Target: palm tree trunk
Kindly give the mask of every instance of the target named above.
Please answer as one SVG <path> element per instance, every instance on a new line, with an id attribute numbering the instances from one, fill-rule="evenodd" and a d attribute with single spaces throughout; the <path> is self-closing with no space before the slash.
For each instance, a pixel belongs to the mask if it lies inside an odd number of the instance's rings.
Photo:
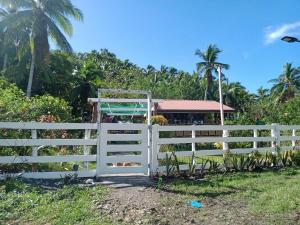
<path id="1" fill-rule="evenodd" d="M 6 69 L 8 57 L 7 53 L 5 53 L 4 58 L 3 66 L 3 70 Z"/>
<path id="2" fill-rule="evenodd" d="M 32 52 L 32 56 L 30 70 L 29 76 L 27 89 L 26 96 L 30 98 L 31 96 L 32 85 L 34 72 L 35 68 L 36 55 L 36 51 L 34 49 Z"/>
<path id="3" fill-rule="evenodd" d="M 204 100 L 207 100 L 208 92 L 208 86 L 206 86 L 205 93 Z"/>

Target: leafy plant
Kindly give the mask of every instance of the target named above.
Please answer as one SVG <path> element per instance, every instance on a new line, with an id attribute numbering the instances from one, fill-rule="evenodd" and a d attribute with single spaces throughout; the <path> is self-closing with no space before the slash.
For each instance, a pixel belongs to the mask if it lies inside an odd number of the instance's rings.
<path id="1" fill-rule="evenodd" d="M 204 158 L 198 158 L 198 160 L 201 160 L 200 165 L 201 165 L 199 170 L 196 171 L 198 172 L 200 176 L 204 176 L 206 170 L 212 171 L 211 162 L 211 160 Z"/>
<path id="2" fill-rule="evenodd" d="M 170 176 L 172 172 L 173 173 L 174 171 L 174 166 L 172 162 L 172 155 L 169 156 L 168 153 L 166 153 L 165 158 L 166 172 L 166 176 Z"/>
<path id="3" fill-rule="evenodd" d="M 174 161 L 174 165 L 176 169 L 177 174 L 180 175 L 181 173 L 178 159 L 174 151 L 173 150 L 172 155 L 174 159 L 173 163 Z"/>
<path id="4" fill-rule="evenodd" d="M 217 162 L 213 160 L 209 160 L 208 163 L 209 164 L 208 171 L 211 172 L 218 172 L 219 170 L 220 164 Z"/>
<path id="5" fill-rule="evenodd" d="M 230 159 L 231 159 L 231 163 L 233 167 L 234 170 L 237 171 L 244 171 L 247 167 L 248 164 L 250 160 L 249 157 L 242 155 L 240 156 L 236 155 L 232 155 Z"/>
<path id="6" fill-rule="evenodd" d="M 191 175 L 195 173 L 196 167 L 195 158 L 196 160 L 195 154 L 196 153 L 192 152 L 192 156 L 189 158 L 188 165 L 188 174 Z"/>
<path id="7" fill-rule="evenodd" d="M 291 155 L 290 155 L 292 163 L 297 166 L 300 166 L 300 150 L 292 150 Z"/>

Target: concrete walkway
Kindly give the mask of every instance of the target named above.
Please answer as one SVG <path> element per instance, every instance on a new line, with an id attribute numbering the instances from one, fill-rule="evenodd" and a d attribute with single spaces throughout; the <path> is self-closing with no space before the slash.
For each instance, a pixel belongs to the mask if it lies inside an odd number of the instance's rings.
<path id="1" fill-rule="evenodd" d="M 125 176 L 118 176 L 98 177 L 97 180 L 96 184 L 97 183 L 110 186 L 110 187 L 117 188 L 139 187 L 138 188 L 148 187 L 154 184 L 154 181 L 149 178 L 151 177 L 147 176 L 127 175 Z"/>

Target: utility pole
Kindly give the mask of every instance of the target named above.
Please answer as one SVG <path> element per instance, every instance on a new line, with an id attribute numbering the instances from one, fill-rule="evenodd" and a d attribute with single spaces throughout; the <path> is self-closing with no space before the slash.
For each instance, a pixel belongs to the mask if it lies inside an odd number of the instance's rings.
<path id="1" fill-rule="evenodd" d="M 221 124 L 223 127 L 224 123 L 224 116 L 223 101 L 222 87 L 221 72 L 221 65 L 218 65 L 217 71 L 218 71 L 219 87 L 219 96 L 220 110 Z"/>

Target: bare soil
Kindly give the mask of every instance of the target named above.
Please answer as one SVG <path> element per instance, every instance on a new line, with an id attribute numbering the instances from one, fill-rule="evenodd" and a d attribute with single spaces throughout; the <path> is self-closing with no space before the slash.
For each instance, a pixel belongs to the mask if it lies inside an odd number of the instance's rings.
<path id="1" fill-rule="evenodd" d="M 243 225 L 252 224 L 250 225 L 276 224 L 276 221 L 272 221 L 271 215 L 256 216 L 250 213 L 245 205 L 241 203 L 223 199 L 219 196 L 215 197 L 207 197 L 200 202 L 203 204 L 203 208 L 194 208 L 188 205 L 186 197 L 179 193 L 173 193 L 166 190 L 158 190 L 153 187 L 126 187 L 113 189 L 112 191 L 105 201 L 98 205 L 98 210 L 103 214 L 107 215 L 117 224 L 130 224 L 134 225 L 143 224 L 172 225 L 194 224 L 209 225 L 221 225 L 228 224 Z M 291 217 L 286 220 L 285 224 L 298 224 L 299 220 L 298 221 Z"/>

